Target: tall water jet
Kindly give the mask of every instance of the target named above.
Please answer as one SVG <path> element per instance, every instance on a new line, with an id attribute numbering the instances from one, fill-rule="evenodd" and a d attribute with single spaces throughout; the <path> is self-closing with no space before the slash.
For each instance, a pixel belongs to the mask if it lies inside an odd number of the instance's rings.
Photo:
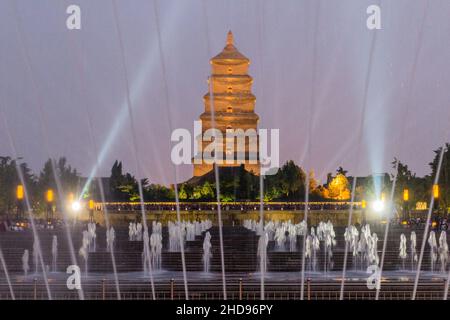
<path id="1" fill-rule="evenodd" d="M 312 268 L 315 273 L 317 271 L 318 259 L 317 254 L 320 250 L 320 241 L 318 236 L 316 235 L 315 230 L 312 226 L 311 230 L 312 244 L 312 253 L 313 251 L 312 258 Z"/>
<path id="2" fill-rule="evenodd" d="M 310 271 L 312 270 L 312 239 L 311 235 L 307 235 L 305 242 L 305 250 L 304 248 L 305 260 L 307 264 L 309 272 Z"/>
<path id="3" fill-rule="evenodd" d="M 210 261 L 212 256 L 211 249 L 212 245 L 211 244 L 211 237 L 210 232 L 206 232 L 203 244 L 203 258 L 202 256 L 204 267 L 204 272 L 209 272 L 210 270 Z"/>
<path id="4" fill-rule="evenodd" d="M 182 244 L 184 247 L 185 235 L 186 235 L 185 230 L 179 223 L 174 223 L 170 222 L 168 223 L 169 235 L 169 251 L 174 252 L 178 252 L 181 250 L 181 246 Z M 181 245 L 180 243 L 180 237 L 181 239 Z"/>
<path id="5" fill-rule="evenodd" d="M 369 244 L 369 265 L 377 265 L 377 267 L 379 263 L 378 246 L 378 237 L 376 233 L 373 233 L 371 237 L 368 239 L 370 239 Z"/>
<path id="6" fill-rule="evenodd" d="M 136 240 L 138 241 L 142 241 L 142 229 L 143 227 L 141 223 L 137 223 L 136 226 Z"/>
<path id="7" fill-rule="evenodd" d="M 294 252 L 296 251 L 297 239 L 297 229 L 295 225 L 290 224 L 288 227 L 288 231 L 289 235 L 288 234 L 289 240 L 289 246 L 290 252 Z"/>
<path id="8" fill-rule="evenodd" d="M 39 259 L 39 247 L 37 242 L 36 239 L 33 243 L 33 253 L 32 251 L 33 256 L 33 260 L 35 269 L 35 273 L 38 273 Z"/>
<path id="9" fill-rule="evenodd" d="M 96 250 L 96 224 L 93 222 L 89 222 L 88 225 L 88 233 L 89 237 L 88 248 L 89 252 L 95 252 Z"/>
<path id="10" fill-rule="evenodd" d="M 279 250 L 284 250 L 285 248 L 286 234 L 286 230 L 284 226 L 281 226 L 276 228 L 274 239 L 276 242 L 276 248 Z"/>
<path id="11" fill-rule="evenodd" d="M 405 270 L 405 261 L 407 257 L 407 243 L 406 236 L 402 233 L 400 236 L 400 237 L 399 256 L 402 261 L 402 270 Z"/>
<path id="12" fill-rule="evenodd" d="M 322 227 L 321 231 L 323 235 L 324 245 L 324 252 L 325 256 L 324 265 L 324 271 L 326 272 L 332 269 L 333 267 L 333 253 L 332 248 L 336 245 L 335 234 L 333 226 L 330 220 L 327 223 L 322 225 Z"/>
<path id="13" fill-rule="evenodd" d="M 149 236 L 148 231 L 146 228 L 143 233 L 143 249 L 142 256 L 143 270 L 145 275 L 150 273 L 151 268 L 150 263 L 151 265 L 150 252 L 149 243 L 150 239 Z"/>
<path id="14" fill-rule="evenodd" d="M 55 272 L 57 271 L 57 236 L 55 235 L 53 235 L 52 240 L 52 247 L 51 251 L 52 255 L 52 271 Z"/>
<path id="15" fill-rule="evenodd" d="M 412 231 L 410 237 L 411 244 L 410 242 L 411 250 L 411 268 L 413 272 L 416 268 L 416 264 L 418 260 L 417 249 L 416 251 L 417 239 L 416 232 Z"/>
<path id="16" fill-rule="evenodd" d="M 106 250 L 109 252 L 111 252 L 114 250 L 115 232 L 114 228 L 112 227 L 110 227 L 110 229 L 106 231 L 106 242 L 107 246 Z"/>
<path id="17" fill-rule="evenodd" d="M 129 225 L 129 233 L 128 231 L 129 237 L 129 241 L 135 241 L 136 239 L 137 230 L 136 228 L 136 224 L 132 222 L 130 222 Z"/>
<path id="18" fill-rule="evenodd" d="M 268 260 L 267 253 L 268 237 L 267 233 L 265 233 L 259 237 L 258 243 L 257 254 L 259 269 L 262 273 L 266 273 L 267 271 Z"/>
<path id="19" fill-rule="evenodd" d="M 83 231 L 82 244 L 81 248 L 79 250 L 79 255 L 83 258 L 85 266 L 85 274 L 87 277 L 88 273 L 88 267 L 89 243 L 90 239 L 89 232 L 87 231 Z"/>
<path id="20" fill-rule="evenodd" d="M 29 268 L 30 270 L 29 263 L 29 251 L 26 249 L 25 248 L 22 258 L 22 268 L 25 276 L 29 275 L 28 274 Z"/>
<path id="21" fill-rule="evenodd" d="M 153 270 L 160 270 L 161 268 L 161 260 L 162 242 L 162 238 L 161 234 L 157 232 L 153 232 L 150 238 L 150 250 L 151 248 L 150 254 L 152 269 Z"/>
<path id="22" fill-rule="evenodd" d="M 434 272 L 435 268 L 435 264 L 437 260 L 438 252 L 437 253 L 438 250 L 435 232 L 433 231 L 431 231 L 428 239 L 428 243 L 430 247 L 430 266 L 431 272 Z"/>
<path id="23" fill-rule="evenodd" d="M 439 242 L 439 259 L 441 268 L 440 269 L 442 273 L 446 273 L 447 267 L 449 256 L 449 250 L 447 242 L 446 232 L 442 230 L 440 235 Z"/>

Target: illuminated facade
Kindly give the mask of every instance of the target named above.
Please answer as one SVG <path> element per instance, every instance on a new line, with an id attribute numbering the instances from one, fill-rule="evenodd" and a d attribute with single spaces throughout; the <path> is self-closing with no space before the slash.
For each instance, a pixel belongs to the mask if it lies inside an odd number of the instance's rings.
<path id="1" fill-rule="evenodd" d="M 251 89 L 253 82 L 253 78 L 248 75 L 248 69 L 250 64 L 250 60 L 239 52 L 234 45 L 233 35 L 230 30 L 227 36 L 227 42 L 225 47 L 222 52 L 210 60 L 211 68 L 212 73 L 208 81 L 209 91 L 204 96 L 205 111 L 199 116 L 202 123 L 202 135 L 207 129 L 216 128 L 221 131 L 224 137 L 228 129 L 234 130 L 241 129 L 245 131 L 252 129 L 256 132 L 259 118 L 257 114 L 254 112 L 256 97 L 252 94 Z M 238 161 L 237 148 L 231 149 L 227 147 L 225 137 L 222 146 L 223 156 L 233 154 L 233 163 L 228 162 L 217 164 L 220 166 L 239 166 L 243 163 L 246 170 L 258 175 L 260 171 L 258 160 L 250 161 L 250 154 L 257 159 L 258 149 L 258 144 L 249 143 L 250 139 L 245 138 L 245 156 L 241 157 L 246 161 Z M 205 174 L 213 169 L 213 164 L 207 163 L 196 155 L 199 163 L 194 164 L 194 176 L 200 176 Z M 211 142 L 200 140 L 197 138 L 197 143 L 202 151 Z M 212 117 L 211 108 L 213 105 L 214 117 Z M 233 144 L 237 143 L 235 138 Z"/>

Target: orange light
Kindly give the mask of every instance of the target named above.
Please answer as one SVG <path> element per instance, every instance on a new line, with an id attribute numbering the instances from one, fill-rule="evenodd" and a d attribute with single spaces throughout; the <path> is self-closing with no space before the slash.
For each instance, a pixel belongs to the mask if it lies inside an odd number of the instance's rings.
<path id="1" fill-rule="evenodd" d="M 402 223 L 402 225 L 406 225 L 409 223 L 405 220 L 403 220 Z"/>
<path id="2" fill-rule="evenodd" d="M 16 191 L 17 199 L 19 200 L 23 200 L 24 196 L 24 190 L 23 185 L 18 185 L 17 188 L 17 193 Z"/>
<path id="3" fill-rule="evenodd" d="M 408 189 L 404 189 L 403 194 L 403 200 L 405 201 L 409 201 L 409 191 Z"/>
<path id="4" fill-rule="evenodd" d="M 439 185 L 435 184 L 433 186 L 433 196 L 435 199 L 439 198 Z"/>
<path id="5" fill-rule="evenodd" d="M 381 201 L 383 201 L 384 203 L 385 199 L 385 193 L 383 193 L 385 192 L 381 193 Z"/>
<path id="6" fill-rule="evenodd" d="M 46 194 L 46 198 L 47 202 L 51 203 L 52 201 L 53 203 L 54 197 L 53 190 L 51 189 L 49 189 Z"/>
<path id="7" fill-rule="evenodd" d="M 366 207 L 366 202 L 367 201 L 363 200 L 362 199 L 361 204 L 362 209 L 365 209 Z"/>
<path id="8" fill-rule="evenodd" d="M 92 210 L 94 209 L 94 201 L 93 200 L 89 200 L 89 209 Z"/>
<path id="9" fill-rule="evenodd" d="M 70 193 L 68 197 L 69 203 L 75 202 L 74 201 L 74 194 L 72 193 Z"/>
<path id="10" fill-rule="evenodd" d="M 432 226 L 434 229 L 437 225 L 437 222 L 435 221 L 432 222 Z"/>

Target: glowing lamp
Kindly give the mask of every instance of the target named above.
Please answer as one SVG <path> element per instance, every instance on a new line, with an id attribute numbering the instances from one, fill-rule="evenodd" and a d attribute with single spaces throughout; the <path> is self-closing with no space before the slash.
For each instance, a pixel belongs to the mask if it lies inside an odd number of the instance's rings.
<path id="1" fill-rule="evenodd" d="M 75 212 L 77 212 L 81 210 L 81 206 L 80 202 L 76 201 L 74 201 L 71 206 L 72 210 Z"/>
<path id="2" fill-rule="evenodd" d="M 384 209 L 385 208 L 384 201 L 382 200 L 377 200 L 372 203 L 372 207 L 375 212 L 381 213 Z"/>
<path id="3" fill-rule="evenodd" d="M 403 220 L 402 223 L 402 225 L 406 225 L 409 223 L 405 220 Z"/>
<path id="4" fill-rule="evenodd" d="M 409 191 L 408 189 L 404 189 L 403 192 L 403 200 L 405 201 L 409 201 Z"/>
<path id="5" fill-rule="evenodd" d="M 23 185 L 18 185 L 17 188 L 16 192 L 17 200 L 23 200 L 24 196 L 24 190 Z"/>
<path id="6" fill-rule="evenodd" d="M 54 194 L 52 189 L 49 189 L 46 194 L 46 199 L 48 203 L 49 203 L 53 202 L 54 198 Z"/>
<path id="7" fill-rule="evenodd" d="M 90 210 L 93 210 L 94 208 L 94 201 L 93 200 L 89 200 L 89 201 L 88 205 Z"/>
<path id="8" fill-rule="evenodd" d="M 363 200 L 362 199 L 361 204 L 362 209 L 365 209 L 366 207 L 366 202 L 367 201 Z"/>
<path id="9" fill-rule="evenodd" d="M 435 199 L 439 198 L 439 186 L 438 184 L 434 184 L 433 187 L 433 196 Z"/>

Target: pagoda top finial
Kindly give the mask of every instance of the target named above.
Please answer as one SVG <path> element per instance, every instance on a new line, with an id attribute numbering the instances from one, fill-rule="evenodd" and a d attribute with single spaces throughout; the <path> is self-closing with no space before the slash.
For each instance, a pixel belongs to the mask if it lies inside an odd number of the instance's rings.
<path id="1" fill-rule="evenodd" d="M 226 44 L 229 45 L 234 45 L 234 39 L 232 31 L 230 30 L 227 35 L 227 40 Z"/>

